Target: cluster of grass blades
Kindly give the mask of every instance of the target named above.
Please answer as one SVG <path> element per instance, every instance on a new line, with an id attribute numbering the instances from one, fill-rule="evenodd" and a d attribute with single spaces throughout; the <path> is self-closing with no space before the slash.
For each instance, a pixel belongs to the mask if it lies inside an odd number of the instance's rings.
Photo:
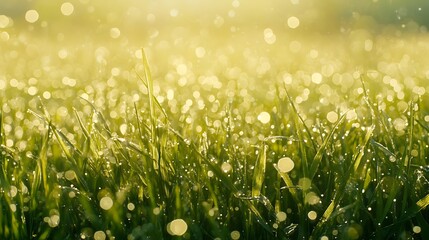
<path id="1" fill-rule="evenodd" d="M 419 100 L 411 101 L 406 116 L 408 123 L 406 135 L 399 137 L 392 134 L 395 130 L 388 117 L 371 99 L 366 90 L 361 102 L 367 105 L 369 115 L 361 119 L 359 128 L 346 120 L 344 112 L 333 125 L 321 120 L 316 126 L 308 127 L 284 85 L 287 97 L 276 99 L 276 112 L 272 112 L 275 128 L 263 133 L 270 133 L 256 145 L 250 146 L 238 137 L 247 134 L 245 124 L 233 116 L 233 112 L 228 110 L 234 102 L 228 102 L 222 126 L 213 130 L 207 123 L 199 136 L 191 136 L 185 130 L 174 128 L 172 116 L 157 100 L 153 90 L 153 84 L 147 59 L 143 53 L 144 76 L 140 79 L 147 88 L 148 109 L 141 109 L 136 102 L 130 115 L 121 119 L 132 131 L 121 137 L 117 133 L 118 127 L 88 100 L 82 99 L 82 103 L 92 108 L 92 115 L 84 115 L 76 109 L 74 115 L 78 128 L 72 141 L 61 131 L 41 102 L 39 111 L 30 111 L 32 116 L 44 122 L 46 130 L 31 138 L 31 149 L 24 153 L 5 146 L 6 136 L 0 121 L 0 186 L 1 222 L 0 235 L 2 239 L 155 239 L 361 239 L 414 238 L 429 239 L 429 188 L 428 157 L 429 128 L 421 119 Z M 294 165 L 285 171 L 278 161 L 283 158 L 291 159 Z"/>

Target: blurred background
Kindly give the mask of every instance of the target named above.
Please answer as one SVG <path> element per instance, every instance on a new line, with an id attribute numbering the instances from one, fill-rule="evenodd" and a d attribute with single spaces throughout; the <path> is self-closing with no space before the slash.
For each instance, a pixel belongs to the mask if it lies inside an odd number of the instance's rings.
<path id="1" fill-rule="evenodd" d="M 380 24 L 406 24 L 411 21 L 426 27 L 429 23 L 428 13 L 429 9 L 429 2 L 424 0 L 407 1 L 403 0 L 328 0 L 324 1 L 310 0 L 283 0 L 265 1 L 261 0 L 247 1 L 178 0 L 111 0 L 107 1 L 97 0 L 69 0 L 75 10 L 73 19 L 75 23 L 86 20 L 94 20 L 100 23 L 105 21 L 109 22 L 126 23 L 133 21 L 139 21 L 143 24 L 150 14 L 154 14 L 159 24 L 167 23 L 172 16 L 179 21 L 185 21 L 192 20 L 193 23 L 206 24 L 213 21 L 213 17 L 220 16 L 230 23 L 256 25 L 254 24 L 281 23 L 290 15 L 297 15 L 309 30 L 334 30 L 344 22 L 353 21 L 357 15 L 366 17 Z M 65 1 L 35 0 L 1 0 L 0 5 L 0 14 L 6 15 L 18 22 L 24 20 L 25 12 L 31 9 L 35 9 L 41 13 L 40 19 L 46 21 L 53 20 L 61 15 L 58 10 Z"/>
<path id="2" fill-rule="evenodd" d="M 350 79 L 350 86 L 359 84 L 357 71 L 368 73 L 373 84 L 378 84 L 385 76 L 402 81 L 404 86 L 410 89 L 418 88 L 420 80 L 429 78 L 429 72 L 426 68 L 426 53 L 429 49 L 427 30 L 429 23 L 429 1 L 421 0 L 406 1 L 402 0 L 275 0 L 271 1 L 259 0 L 246 1 L 234 0 L 211 1 L 211 0 L 69 0 L 62 1 L 41 0 L 0 0 L 0 62 L 0 81 L 7 82 L 14 78 L 24 82 L 33 77 L 46 80 L 37 82 L 38 87 L 49 89 L 61 87 L 65 76 L 75 80 L 73 87 L 82 87 L 91 82 L 115 78 L 127 82 L 126 86 L 133 88 L 135 79 L 132 75 L 133 69 L 141 69 L 142 48 L 146 48 L 154 77 L 161 86 L 185 88 L 206 81 L 215 86 L 223 86 L 212 82 L 233 83 L 243 77 L 243 87 L 254 84 L 270 84 L 274 81 L 294 82 L 305 87 L 309 86 L 314 73 L 322 79 Z M 0 90 L 6 90 L 6 84 L 0 85 Z M 332 80 L 337 85 L 342 86 L 340 81 Z"/>
<path id="3" fill-rule="evenodd" d="M 363 94 L 361 79 L 364 79 L 373 96 L 391 116 L 401 118 L 408 105 L 408 100 L 419 97 L 428 103 L 429 58 L 429 37 L 426 30 L 429 25 L 429 0 L 274 0 L 270 1 L 262 0 L 60 0 L 0 0 L 0 105 L 3 101 L 3 113 L 18 111 L 22 113 L 36 108 L 39 95 L 45 100 L 48 110 L 67 120 L 74 106 L 83 106 L 79 96 L 92 101 L 97 108 L 105 110 L 105 114 L 115 119 L 125 116 L 130 106 L 142 99 L 141 93 L 148 93 L 136 73 L 142 74 L 142 47 L 146 51 L 154 79 L 154 91 L 160 103 L 173 114 L 188 113 L 197 121 L 210 109 L 212 114 L 221 114 L 221 107 L 234 98 L 252 122 L 260 112 L 273 106 L 276 96 L 285 99 L 284 86 L 288 86 L 290 93 L 303 115 L 313 116 L 320 112 L 356 110 L 357 115 L 365 116 L 366 109 L 358 100 Z M 19 114 L 12 122 L 24 120 Z"/>

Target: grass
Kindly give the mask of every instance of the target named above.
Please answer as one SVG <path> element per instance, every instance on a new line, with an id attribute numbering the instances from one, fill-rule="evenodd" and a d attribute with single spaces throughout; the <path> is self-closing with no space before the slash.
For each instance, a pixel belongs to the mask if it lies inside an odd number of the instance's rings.
<path id="1" fill-rule="evenodd" d="M 94 1 L 69 1 L 64 7 L 72 5 L 71 14 L 67 14 L 55 3 L 36 1 L 31 6 L 39 15 L 35 22 L 12 16 L 0 15 L 0 217 L 0 239 L 335 239 L 429 239 L 429 97 L 426 28 L 395 14 L 400 26 L 378 23 L 357 8 L 350 20 L 329 4 L 323 7 L 312 1 L 289 1 L 278 3 L 233 1 L 220 3 L 207 12 L 192 4 L 174 8 L 173 4 L 141 4 L 134 0 L 108 3 Z M 253 18 L 271 15 L 263 19 L 255 26 Z M 289 26 L 289 19 L 299 23 L 295 28 Z M 294 14 L 285 16 L 284 5 Z"/>
<path id="2" fill-rule="evenodd" d="M 126 110 L 126 115 L 116 119 L 107 118 L 90 100 L 80 99 L 84 112 L 74 108 L 73 125 L 66 126 L 51 115 L 41 99 L 25 117 L 31 121 L 39 121 L 43 127 L 38 130 L 26 129 L 28 141 L 25 151 L 9 146 L 8 141 L 13 136 L 5 133 L 4 117 L 13 113 L 2 113 L 0 127 L 1 197 L 0 236 L 6 239 L 79 239 L 181 239 L 235 239 L 239 236 L 244 239 L 429 239 L 428 155 L 428 126 L 422 111 L 424 103 L 421 98 L 411 98 L 405 112 L 400 115 L 406 122 L 406 127 L 399 130 L 366 88 L 364 76 L 362 80 L 363 93 L 355 101 L 366 114 L 351 121 L 346 112 L 338 112 L 336 121 L 318 118 L 310 125 L 294 101 L 288 85 L 278 85 L 275 100 L 264 107 L 269 111 L 271 125 L 246 122 L 242 99 L 235 97 L 218 106 L 224 109 L 220 116 L 211 117 L 209 113 L 196 115 L 199 130 L 188 127 L 182 115 L 178 120 L 174 113 L 157 100 L 146 55 L 143 53 L 143 76 L 140 80 L 147 92 L 141 94 L 144 104 L 136 102 Z M 291 172 L 282 172 L 276 162 L 282 157 L 290 157 L 296 165 Z M 176 220 L 185 220 L 186 232 L 175 237 L 169 226 Z M 259 138 L 253 137 L 257 130 Z"/>

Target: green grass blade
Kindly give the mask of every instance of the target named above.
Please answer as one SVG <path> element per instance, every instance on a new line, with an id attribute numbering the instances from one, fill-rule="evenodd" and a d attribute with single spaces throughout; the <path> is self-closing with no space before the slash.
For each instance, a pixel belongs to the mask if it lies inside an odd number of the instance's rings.
<path id="1" fill-rule="evenodd" d="M 166 110 L 165 110 L 159 102 L 157 98 L 154 95 L 152 98 L 157 107 L 159 108 L 167 121 L 168 121 L 168 118 Z M 136 73 L 138 77 L 146 88 L 149 88 L 149 86 L 146 80 L 139 75 L 141 74 Z"/>
<path id="2" fill-rule="evenodd" d="M 385 155 L 395 157 L 396 160 L 396 155 L 392 152 L 385 146 L 378 142 L 373 139 L 371 139 L 370 144 L 376 147 L 382 151 Z"/>
<path id="3" fill-rule="evenodd" d="M 429 207 L 429 194 L 426 195 L 426 196 L 417 201 L 417 203 L 416 203 L 419 208 L 419 211 L 425 209 L 428 205 Z"/>
<path id="4" fill-rule="evenodd" d="M 151 150 L 152 158 L 156 160 L 157 162 L 155 167 L 159 168 L 159 156 L 158 152 L 156 128 L 157 127 L 156 120 L 157 122 L 157 117 L 154 105 L 154 98 L 153 81 L 148 61 L 146 54 L 143 48 L 141 49 L 142 53 L 142 60 L 144 68 L 145 77 L 147 85 L 148 92 L 149 106 L 150 117 L 151 129 Z"/>
<path id="5" fill-rule="evenodd" d="M 323 229 L 328 220 L 332 218 L 332 214 L 337 207 L 343 197 L 347 184 L 358 166 L 360 165 L 361 160 L 364 155 L 365 151 L 365 147 L 366 147 L 375 127 L 373 124 L 371 127 L 367 128 L 367 132 L 364 138 L 363 144 L 361 143 L 358 151 L 353 158 L 353 160 L 344 176 L 343 176 L 334 196 L 328 206 L 325 210 L 315 229 L 315 236 L 318 236 Z"/>
<path id="6" fill-rule="evenodd" d="M 310 174 L 309 176 L 311 180 L 313 179 L 316 174 L 320 164 L 322 160 L 322 158 L 325 152 L 326 148 L 331 140 L 333 136 L 335 131 L 338 127 L 341 122 L 342 122 L 346 115 L 346 113 L 344 113 L 337 121 L 327 137 L 324 140 L 322 144 L 319 148 L 312 162 L 309 173 Z"/>
<path id="7" fill-rule="evenodd" d="M 35 179 L 36 177 L 34 184 L 35 184 L 32 189 L 32 193 L 35 198 L 37 198 L 37 196 L 36 196 L 39 186 L 37 176 L 40 176 L 42 180 L 42 184 L 44 193 L 45 193 L 45 197 L 48 197 L 50 188 L 49 186 L 47 172 L 48 160 L 47 155 L 48 157 L 48 151 L 50 139 L 50 135 L 51 129 L 52 128 L 48 127 L 48 131 L 45 136 L 43 140 L 41 148 L 39 154 L 38 162 L 38 166 L 37 170 L 35 174 Z"/>
<path id="8" fill-rule="evenodd" d="M 90 105 L 97 118 L 97 120 L 101 121 L 102 126 L 105 131 L 108 135 L 110 137 L 112 136 L 112 132 L 103 114 L 99 111 L 97 109 L 93 103 L 86 99 L 81 97 L 80 99 L 81 99 Z"/>
<path id="9" fill-rule="evenodd" d="M 264 143 L 257 159 L 254 169 L 252 183 L 252 196 L 255 197 L 260 196 L 262 187 L 265 176 L 266 166 L 267 156 L 267 152 L 268 146 Z"/>
<path id="10" fill-rule="evenodd" d="M 85 126 L 79 114 L 76 109 L 73 109 L 73 111 L 78 121 L 80 128 L 82 131 L 84 135 L 87 139 L 89 142 L 91 138 L 90 132 L 88 130 Z"/>
<path id="11" fill-rule="evenodd" d="M 364 140 L 363 144 L 360 145 L 359 150 L 357 154 L 354 159 L 353 167 L 354 171 L 357 171 L 361 163 L 361 160 L 365 153 L 365 150 L 368 143 L 372 135 L 375 128 L 375 127 L 373 124 L 371 127 L 367 128 L 367 131 Z"/>
<path id="12" fill-rule="evenodd" d="M 275 167 L 278 172 L 278 173 L 285 183 L 286 185 L 286 189 L 288 189 L 291 194 L 293 199 L 295 200 L 296 204 L 300 204 L 299 198 L 298 197 L 297 188 L 293 183 L 291 179 L 288 174 L 280 171 L 276 165 Z"/>

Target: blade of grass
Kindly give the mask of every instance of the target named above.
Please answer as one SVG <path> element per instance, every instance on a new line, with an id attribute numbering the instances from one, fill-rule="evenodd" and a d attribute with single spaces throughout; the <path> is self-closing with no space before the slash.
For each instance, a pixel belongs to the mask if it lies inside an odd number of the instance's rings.
<path id="1" fill-rule="evenodd" d="M 276 165 L 275 167 L 278 172 L 278 173 L 285 183 L 286 185 L 286 189 L 288 189 L 292 196 L 292 197 L 295 201 L 298 206 L 300 203 L 298 196 L 298 194 L 296 190 L 297 188 L 298 187 L 294 185 L 291 179 L 288 174 L 280 171 Z"/>
<path id="2" fill-rule="evenodd" d="M 268 146 L 264 143 L 263 142 L 262 148 L 259 153 L 256 163 L 254 167 L 254 170 L 252 182 L 252 197 L 256 197 L 260 195 L 261 195 L 261 191 L 263 183 L 265 176 L 266 167 L 267 153 Z"/>
<path id="3" fill-rule="evenodd" d="M 152 158 L 156 161 L 156 165 L 155 167 L 159 169 L 159 156 L 158 152 L 156 128 L 156 120 L 157 118 L 155 109 L 154 104 L 154 98 L 153 81 L 149 65 L 146 54 L 143 48 L 141 49 L 142 53 L 142 59 L 147 87 L 148 90 L 149 108 L 150 115 L 151 131 L 150 137 L 151 141 L 151 145 L 150 149 L 151 149 Z"/>
<path id="4" fill-rule="evenodd" d="M 322 144 L 317 151 L 316 155 L 315 156 L 311 165 L 310 170 L 309 176 L 312 181 L 313 179 L 316 174 L 320 164 L 322 160 L 322 158 L 325 152 L 326 148 L 333 137 L 335 131 L 338 127 L 341 122 L 342 122 L 346 115 L 346 113 L 344 113 L 337 121 L 334 125 L 334 126 L 328 135 L 324 140 Z"/>
<path id="5" fill-rule="evenodd" d="M 364 154 L 365 154 L 365 150 L 369 140 L 370 140 L 371 137 L 375 128 L 375 127 L 373 124 L 371 127 L 367 128 L 367 132 L 364 139 L 364 143 L 360 145 L 359 150 L 355 158 L 353 166 L 355 172 L 357 171 L 361 163 L 361 160 Z"/>
<path id="6" fill-rule="evenodd" d="M 80 99 L 81 99 L 90 105 L 93 110 L 93 111 L 96 115 L 98 120 L 100 120 L 105 131 L 108 135 L 110 137 L 112 137 L 112 132 L 107 122 L 107 121 L 104 116 L 101 112 L 97 110 L 96 106 L 87 99 L 80 97 Z"/>
<path id="7" fill-rule="evenodd" d="M 356 166 L 359 166 L 362 158 L 364 156 L 365 148 L 370 138 L 375 127 L 373 124 L 372 126 L 367 128 L 367 132 L 364 139 L 363 143 L 360 144 L 358 152 L 354 155 L 353 160 L 345 174 L 342 178 L 340 183 L 335 194 L 334 194 L 333 198 L 328 206 L 324 212 L 321 218 L 317 224 L 312 235 L 315 236 L 319 236 L 324 230 L 325 225 L 331 218 L 332 214 L 339 204 L 344 194 L 347 184 L 352 176 L 352 174 L 355 170 Z"/>
<path id="8" fill-rule="evenodd" d="M 301 156 L 302 169 L 303 173 L 303 177 L 307 177 L 308 176 L 309 168 L 308 170 L 309 165 L 307 156 L 307 152 L 305 148 L 304 142 L 305 142 L 304 138 L 302 135 L 303 130 L 301 129 L 301 125 L 298 120 L 300 120 L 303 126 L 306 130 L 307 134 L 310 134 L 310 132 L 305 124 L 304 120 L 302 118 L 298 112 L 298 111 L 292 100 L 292 99 L 287 90 L 285 86 L 286 94 L 286 95 L 289 101 L 289 103 L 294 113 L 295 117 L 293 118 L 294 120 L 295 125 L 297 129 L 296 131 L 299 148 Z M 309 138 L 311 139 L 311 135 Z"/>
<path id="9" fill-rule="evenodd" d="M 426 196 L 417 201 L 417 203 L 416 203 L 419 208 L 419 212 L 420 211 L 424 209 L 428 206 L 429 206 L 429 194 L 426 195 Z"/>
<path id="10" fill-rule="evenodd" d="M 230 178 L 225 175 L 220 168 L 213 163 L 199 151 L 196 145 L 192 143 L 188 144 L 184 138 L 174 129 L 170 128 L 171 132 L 177 136 L 179 140 L 190 146 L 195 152 L 203 161 L 207 165 L 217 178 L 219 178 L 222 185 L 226 187 L 235 197 L 240 199 L 242 195 L 238 189 L 234 185 Z M 243 199 L 243 203 L 246 205 L 256 218 L 258 223 L 266 230 L 271 234 L 273 234 L 273 232 L 270 224 L 266 221 L 262 215 L 252 202 L 253 200 Z"/>

